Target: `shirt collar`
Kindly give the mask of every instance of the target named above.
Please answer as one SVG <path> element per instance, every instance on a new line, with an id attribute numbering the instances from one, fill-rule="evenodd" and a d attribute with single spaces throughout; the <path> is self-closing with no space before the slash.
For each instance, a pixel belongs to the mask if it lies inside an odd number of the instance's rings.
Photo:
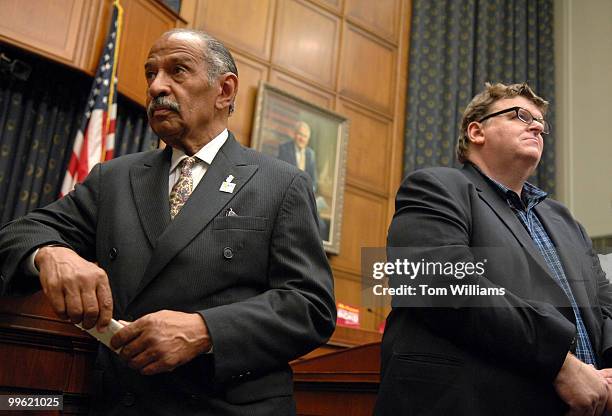
<path id="1" fill-rule="evenodd" d="M 504 185 L 491 178 L 479 169 L 479 167 L 471 163 L 471 164 L 480 175 L 484 177 L 489 184 L 503 196 L 509 205 L 522 210 L 529 210 L 544 200 L 548 195 L 547 193 L 529 182 L 525 182 L 522 189 L 521 196 L 517 195 L 518 194 Z"/>
<path id="2" fill-rule="evenodd" d="M 212 163 L 218 152 L 226 141 L 229 135 L 227 129 L 224 129 L 221 133 L 203 147 L 194 155 L 197 159 L 205 162 L 209 165 Z M 173 172 L 182 160 L 188 157 L 182 150 L 176 148 L 172 148 L 172 155 L 170 168 L 170 172 Z"/>

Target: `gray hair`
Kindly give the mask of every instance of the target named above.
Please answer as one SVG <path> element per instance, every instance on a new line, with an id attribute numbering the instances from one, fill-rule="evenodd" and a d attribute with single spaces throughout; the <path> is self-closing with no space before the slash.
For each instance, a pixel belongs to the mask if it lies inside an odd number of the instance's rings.
<path id="1" fill-rule="evenodd" d="M 168 37 L 174 34 L 185 33 L 194 35 L 202 40 L 203 48 L 203 59 L 207 66 L 207 77 L 210 84 L 214 83 L 220 75 L 230 72 L 234 74 L 238 77 L 238 71 L 232 55 L 223 43 L 208 33 L 198 30 L 183 28 L 176 28 L 164 33 L 163 36 Z M 235 104 L 232 100 L 229 110 L 229 114 L 232 114 L 235 108 Z"/>

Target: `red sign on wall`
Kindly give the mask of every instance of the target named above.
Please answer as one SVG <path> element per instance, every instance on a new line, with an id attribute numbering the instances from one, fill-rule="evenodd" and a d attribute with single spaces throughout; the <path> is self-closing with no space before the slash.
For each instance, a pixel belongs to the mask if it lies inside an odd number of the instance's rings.
<path id="1" fill-rule="evenodd" d="M 358 328 L 360 327 L 359 320 L 359 309 L 355 307 L 341 303 L 337 303 L 337 325 L 345 327 Z"/>

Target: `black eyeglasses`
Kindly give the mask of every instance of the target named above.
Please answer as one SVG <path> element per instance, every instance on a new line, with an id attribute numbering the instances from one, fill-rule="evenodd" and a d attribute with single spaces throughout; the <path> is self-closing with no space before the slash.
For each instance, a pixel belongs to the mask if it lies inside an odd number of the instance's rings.
<path id="1" fill-rule="evenodd" d="M 542 118 L 537 118 L 532 115 L 529 111 L 521 107 L 516 106 L 493 113 L 485 116 L 477 122 L 482 122 L 490 118 L 503 114 L 514 111 L 518 119 L 527 125 L 531 125 L 535 121 L 541 124 L 543 127 L 542 134 L 550 134 L 550 126 L 547 121 Z"/>

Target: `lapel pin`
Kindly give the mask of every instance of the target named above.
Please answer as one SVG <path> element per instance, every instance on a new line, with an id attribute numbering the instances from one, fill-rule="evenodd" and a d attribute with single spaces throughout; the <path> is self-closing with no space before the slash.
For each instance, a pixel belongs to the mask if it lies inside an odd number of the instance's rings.
<path id="1" fill-rule="evenodd" d="M 230 174 L 222 183 L 219 189 L 220 191 L 228 193 L 233 193 L 236 183 L 233 183 L 234 176 Z"/>

